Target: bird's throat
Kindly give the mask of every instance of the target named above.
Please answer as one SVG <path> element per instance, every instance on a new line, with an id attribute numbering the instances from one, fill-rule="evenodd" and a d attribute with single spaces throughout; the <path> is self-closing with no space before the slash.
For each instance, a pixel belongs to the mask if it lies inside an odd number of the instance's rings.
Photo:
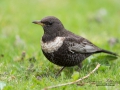
<path id="1" fill-rule="evenodd" d="M 44 43 L 54 41 L 57 36 L 55 35 L 44 34 L 42 38 L 42 40 Z"/>

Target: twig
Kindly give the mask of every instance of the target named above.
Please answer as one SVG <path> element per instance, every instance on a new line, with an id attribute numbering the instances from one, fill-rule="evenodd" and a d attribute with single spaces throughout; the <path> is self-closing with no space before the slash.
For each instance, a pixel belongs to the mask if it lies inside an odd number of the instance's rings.
<path id="1" fill-rule="evenodd" d="M 97 70 L 100 66 L 99 62 L 96 67 L 96 68 L 93 69 L 90 73 L 83 77 L 75 81 L 62 84 L 61 84 L 54 86 L 50 86 L 43 89 L 41 90 L 46 90 L 58 87 L 69 85 L 74 84 L 87 78 Z"/>

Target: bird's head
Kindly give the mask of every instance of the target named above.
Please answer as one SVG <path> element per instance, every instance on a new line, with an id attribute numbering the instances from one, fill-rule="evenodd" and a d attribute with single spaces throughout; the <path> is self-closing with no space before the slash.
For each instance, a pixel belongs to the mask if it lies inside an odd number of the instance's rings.
<path id="1" fill-rule="evenodd" d="M 41 25 L 43 27 L 45 35 L 46 34 L 52 34 L 60 31 L 64 29 L 64 27 L 60 20 L 57 18 L 53 16 L 48 16 L 46 17 L 41 20 L 37 20 L 32 22 L 39 25 Z"/>

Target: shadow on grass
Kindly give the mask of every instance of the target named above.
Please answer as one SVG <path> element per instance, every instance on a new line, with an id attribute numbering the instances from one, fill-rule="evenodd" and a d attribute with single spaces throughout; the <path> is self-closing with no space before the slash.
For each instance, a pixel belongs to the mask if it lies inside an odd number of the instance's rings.
<path id="1" fill-rule="evenodd" d="M 82 71 L 83 70 L 85 70 L 83 71 L 88 70 L 88 71 L 94 68 L 97 64 L 98 63 L 102 64 L 101 65 L 100 70 L 103 71 L 104 71 L 112 65 L 112 64 L 118 57 L 111 55 L 94 55 L 96 56 L 91 59 L 87 60 L 86 59 L 83 63 Z"/>

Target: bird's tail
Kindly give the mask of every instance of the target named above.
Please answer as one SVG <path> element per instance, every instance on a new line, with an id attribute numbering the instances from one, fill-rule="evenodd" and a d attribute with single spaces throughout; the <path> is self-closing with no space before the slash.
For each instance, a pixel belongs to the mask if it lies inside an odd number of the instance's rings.
<path id="1" fill-rule="evenodd" d="M 117 54 L 113 52 L 105 50 L 104 50 L 99 51 L 105 53 L 110 54 L 116 56 L 120 56 L 120 55 Z"/>

